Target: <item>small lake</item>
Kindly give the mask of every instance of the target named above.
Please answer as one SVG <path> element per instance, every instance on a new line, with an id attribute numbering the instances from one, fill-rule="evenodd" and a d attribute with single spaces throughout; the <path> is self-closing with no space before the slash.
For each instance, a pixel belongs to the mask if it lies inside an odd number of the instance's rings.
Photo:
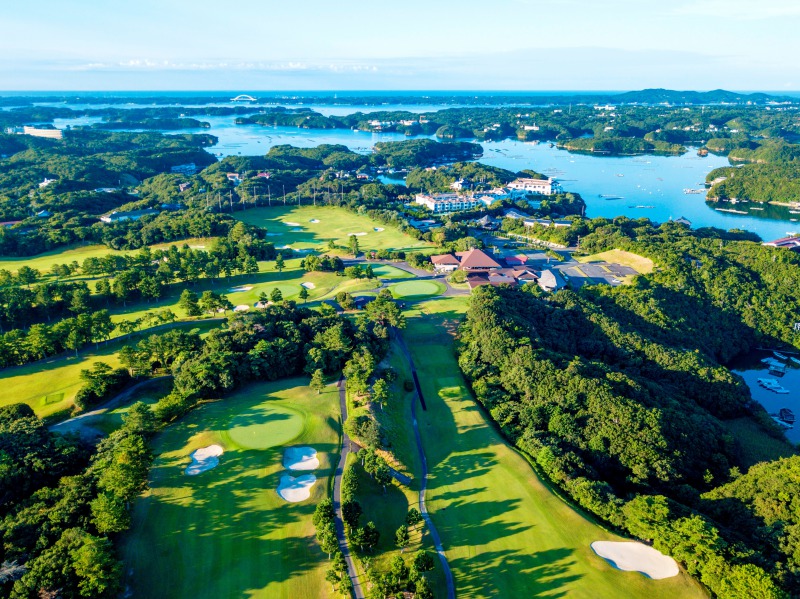
<path id="1" fill-rule="evenodd" d="M 586 217 L 612 217 L 624 215 L 633 218 L 646 217 L 658 223 L 686 216 L 694 228 L 711 226 L 726 229 L 743 229 L 754 232 L 766 240 L 782 237 L 791 232 L 800 231 L 800 222 L 786 208 L 753 204 L 720 205 L 725 208 L 745 212 L 741 214 L 718 211 L 705 202 L 705 194 L 685 194 L 683 189 L 701 189 L 707 174 L 713 169 L 729 165 L 727 158 L 711 155 L 701 159 L 693 149 L 681 156 L 655 156 L 649 155 L 614 157 L 570 153 L 544 143 L 503 140 L 482 143 L 484 154 L 479 162 L 515 171 L 532 169 L 558 179 L 565 190 L 579 192 L 587 204 Z M 286 144 L 302 147 L 312 147 L 322 144 L 342 144 L 359 153 L 369 153 L 376 142 L 409 140 L 402 133 L 375 133 L 342 129 L 326 130 L 271 126 L 234 124 L 235 116 L 196 117 L 210 123 L 210 128 L 184 129 L 173 133 L 213 134 L 220 141 L 208 150 L 218 157 L 233 155 L 265 155 L 272 146 Z M 347 114 L 355 111 L 386 110 L 407 110 L 415 112 L 429 112 L 445 106 L 392 104 L 371 106 L 313 105 L 313 109 L 326 114 Z M 56 127 L 84 125 L 97 121 L 81 117 L 74 119 L 57 119 Z M 139 106 L 134 104 L 115 106 L 119 108 Z M 600 196 L 617 196 L 618 200 Z M 390 182 L 401 182 L 393 177 Z"/>
<path id="2" fill-rule="evenodd" d="M 733 370 L 737 374 L 742 376 L 749 387 L 753 398 L 761 404 L 769 414 L 775 414 L 782 408 L 790 408 L 796 416 L 800 416 L 800 367 L 794 366 L 788 366 L 785 376 L 777 376 L 768 372 L 767 366 L 759 363 L 759 366 L 741 370 Z M 781 386 L 788 390 L 790 394 L 778 394 L 768 390 L 757 383 L 758 378 L 776 379 Z M 793 428 L 785 431 L 787 439 L 796 444 L 800 443 L 800 419 Z M 759 357 L 772 357 L 772 353 L 760 352 Z"/>

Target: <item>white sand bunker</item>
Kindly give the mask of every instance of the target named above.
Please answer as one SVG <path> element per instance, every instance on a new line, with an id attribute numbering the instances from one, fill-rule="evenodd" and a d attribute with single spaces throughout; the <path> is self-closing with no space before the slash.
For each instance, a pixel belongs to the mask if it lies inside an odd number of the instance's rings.
<path id="1" fill-rule="evenodd" d="M 314 474 L 306 474 L 294 478 L 287 475 L 282 475 L 277 491 L 280 497 L 288 502 L 299 502 L 308 499 L 310 495 L 311 488 L 317 480 Z"/>
<path id="2" fill-rule="evenodd" d="M 241 286 L 237 287 L 229 288 L 228 292 L 231 293 L 235 293 L 248 291 L 253 289 L 253 287 L 251 286 Z"/>
<path id="3" fill-rule="evenodd" d="M 317 457 L 317 451 L 311 447 L 291 447 L 285 450 L 283 463 L 285 468 L 289 470 L 301 471 L 316 470 L 319 466 L 319 461 Z"/>
<path id="4" fill-rule="evenodd" d="M 374 230 L 376 232 L 381 232 L 385 230 L 384 228 L 380 227 L 375 227 Z"/>
<path id="5" fill-rule="evenodd" d="M 368 234 L 365 232 L 357 232 L 355 233 L 347 233 L 348 237 L 351 236 L 364 236 Z"/>
<path id="6" fill-rule="evenodd" d="M 249 305 L 243 304 L 245 305 L 238 305 L 234 308 L 233 312 L 242 312 L 247 311 L 250 309 Z"/>
<path id="7" fill-rule="evenodd" d="M 675 560 L 653 548 L 638 542 L 622 542 L 596 541 L 590 545 L 597 555 L 607 560 L 618 569 L 625 571 L 638 571 L 653 579 L 662 579 L 676 576 L 679 572 L 678 566 Z"/>
<path id="8" fill-rule="evenodd" d="M 292 222 L 288 222 L 288 221 L 284 223 L 286 226 L 295 227 L 299 227 L 301 226 L 300 223 Z"/>
<path id="9" fill-rule="evenodd" d="M 320 222 L 320 220 L 318 219 L 312 219 L 308 222 L 312 223 L 316 223 L 315 224 Z"/>
<path id="10" fill-rule="evenodd" d="M 223 448 L 219 445 L 212 445 L 194 451 L 191 455 L 192 462 L 187 467 L 185 471 L 185 475 L 193 476 L 214 468 L 219 464 L 219 458 L 223 453 Z"/>
<path id="11" fill-rule="evenodd" d="M 302 281 L 301 286 L 306 288 L 307 289 L 315 289 L 315 284 L 311 282 L 303 282 Z"/>

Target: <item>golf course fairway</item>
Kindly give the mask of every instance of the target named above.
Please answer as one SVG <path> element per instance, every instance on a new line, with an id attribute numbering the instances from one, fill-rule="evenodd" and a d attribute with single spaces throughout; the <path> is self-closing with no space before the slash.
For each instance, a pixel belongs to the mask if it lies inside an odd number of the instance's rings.
<path id="1" fill-rule="evenodd" d="M 136 501 L 132 525 L 121 550 L 127 566 L 127 582 L 134 598 L 207 599 L 227 597 L 270 598 L 329 597 L 330 585 L 323 579 L 329 561 L 316 542 L 311 518 L 317 502 L 328 495 L 329 484 L 338 458 L 340 438 L 338 394 L 333 385 L 320 394 L 307 388 L 307 379 L 293 379 L 276 382 L 253 384 L 225 399 L 203 405 L 158 435 L 153 442 L 156 458 L 150 477 L 150 490 Z M 289 473 L 282 464 L 285 447 L 297 445 L 314 447 L 320 464 L 308 499 L 295 504 L 282 500 L 277 491 L 281 477 Z M 224 448 L 217 467 L 194 476 L 183 474 L 193 450 L 217 444 Z"/>
<path id="2" fill-rule="evenodd" d="M 619 571 L 594 554 L 589 544 L 599 540 L 618 541 L 623 539 L 599 527 L 561 500 L 539 479 L 525 458 L 509 446 L 491 424 L 471 396 L 458 367 L 454 351 L 452 334 L 465 306 L 465 297 L 433 299 L 408 312 L 408 328 L 402 333 L 412 353 L 428 410 L 416 410 L 429 470 L 427 505 L 441 538 L 455 578 L 457 596 L 474 598 L 493 597 L 562 597 L 594 599 L 600 597 L 657 599 L 707 597 L 696 582 L 683 572 L 672 578 L 654 581 L 638 573 Z"/>

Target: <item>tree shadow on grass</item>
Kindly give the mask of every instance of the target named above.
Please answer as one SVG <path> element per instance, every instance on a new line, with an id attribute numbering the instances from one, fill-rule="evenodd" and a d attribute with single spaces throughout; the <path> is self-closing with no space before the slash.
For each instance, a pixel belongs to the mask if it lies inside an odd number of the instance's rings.
<path id="1" fill-rule="evenodd" d="M 553 599 L 570 596 L 571 584 L 581 579 L 581 575 L 569 573 L 574 562 L 571 550 L 562 548 L 542 551 L 529 554 L 511 550 L 484 552 L 480 552 L 473 556 L 451 560 L 451 566 L 455 572 L 458 595 L 466 597 L 535 597 L 545 599 Z"/>

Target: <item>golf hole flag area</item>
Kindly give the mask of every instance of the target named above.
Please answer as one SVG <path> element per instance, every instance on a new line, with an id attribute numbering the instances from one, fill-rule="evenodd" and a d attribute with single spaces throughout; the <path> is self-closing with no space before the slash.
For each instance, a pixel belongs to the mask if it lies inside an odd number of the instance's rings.
<path id="1" fill-rule="evenodd" d="M 307 388 L 307 377 L 249 386 L 221 400 L 204 404 L 154 438 L 155 461 L 149 477 L 149 490 L 135 502 L 132 527 L 121 545 L 131 597 L 182 599 L 236 597 L 260 598 L 331 597 L 331 586 L 324 581 L 327 559 L 314 539 L 312 516 L 316 504 L 327 495 L 338 458 L 340 433 L 338 395 L 335 386 L 320 394 Z M 187 468 L 210 465 L 216 459 L 216 465 L 191 475 Z"/>

